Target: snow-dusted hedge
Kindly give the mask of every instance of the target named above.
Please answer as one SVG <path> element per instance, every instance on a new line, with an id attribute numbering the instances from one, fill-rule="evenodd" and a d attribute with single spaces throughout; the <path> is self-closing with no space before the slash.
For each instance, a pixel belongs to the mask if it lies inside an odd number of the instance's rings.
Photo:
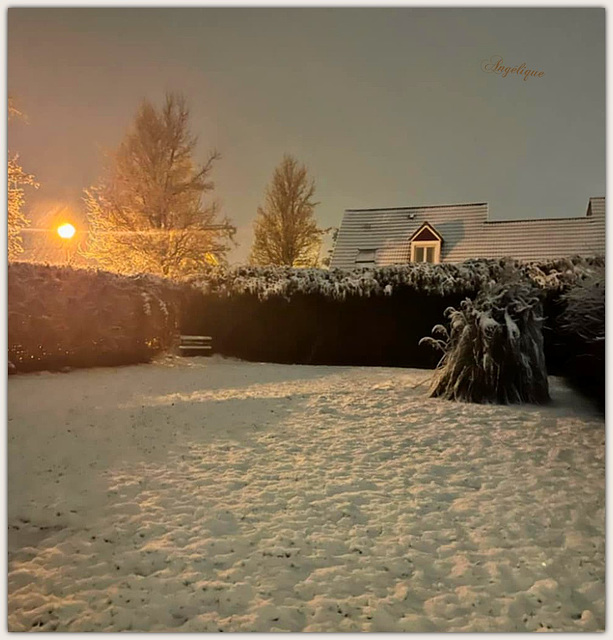
<path id="1" fill-rule="evenodd" d="M 514 270 L 523 274 L 541 288 L 553 291 L 559 291 L 592 273 L 597 266 L 603 264 L 603 258 L 586 259 L 576 257 L 559 260 L 524 264 L 511 259 L 493 260 L 470 260 L 460 264 L 439 264 L 417 263 L 387 267 L 366 267 L 349 271 L 337 269 L 303 269 L 284 267 L 238 267 L 230 269 L 213 269 L 207 277 L 193 282 L 206 294 L 225 296 L 251 294 L 263 300 L 275 297 L 290 299 L 296 295 L 315 295 L 341 300 L 349 296 L 365 296 L 392 295 L 399 289 L 408 289 L 425 295 L 446 296 L 453 294 L 466 295 L 479 291 L 486 284 L 500 279 L 504 273 Z"/>
<path id="2" fill-rule="evenodd" d="M 469 299 L 463 301 L 458 309 L 450 308 L 445 312 L 449 319 L 449 329 L 442 325 L 435 326 L 432 332 L 440 338 L 423 338 L 423 342 L 442 349 L 443 356 L 435 373 L 431 391 L 432 396 L 458 401 L 505 404 L 529 402 L 542 403 L 549 400 L 548 383 L 542 329 L 543 323 L 542 294 L 529 280 L 513 278 L 510 282 L 503 282 L 485 286 L 474 301 Z"/>
<path id="3" fill-rule="evenodd" d="M 147 361 L 156 353 L 170 348 L 176 340 L 177 326 L 178 290 L 162 280 L 149 276 L 125 277 L 100 271 L 24 263 L 13 263 L 8 266 L 8 342 L 9 360 L 18 371 L 55 370 L 65 367 L 77 367 L 126 364 Z"/>
<path id="4" fill-rule="evenodd" d="M 595 273 L 604 260 L 575 258 L 527 265 L 501 260 L 476 260 L 457 265 L 414 264 L 394 267 L 358 269 L 353 271 L 276 268 L 253 268 L 215 269 L 194 284 L 173 285 L 153 277 L 122 277 L 104 272 L 18 263 L 9 266 L 9 359 L 21 370 L 57 369 L 66 366 L 91 366 L 146 361 L 156 352 L 172 348 L 178 322 L 181 333 L 212 335 L 215 352 L 246 359 L 275 362 L 433 367 L 438 357 L 417 343 L 442 319 L 446 306 L 457 306 L 466 298 L 474 299 L 481 289 L 512 271 L 519 272 L 543 290 L 547 315 L 559 308 L 555 304 L 561 293 Z M 551 330 L 546 335 L 550 350 L 559 343 L 557 359 L 565 363 L 566 347 Z"/>
<path id="5" fill-rule="evenodd" d="M 597 399 L 604 406 L 605 394 L 605 272 L 604 266 L 588 277 L 578 282 L 561 296 L 562 311 L 557 320 L 556 326 L 561 345 L 560 352 L 564 354 L 563 371 L 567 378 L 576 386 Z"/>
<path id="6" fill-rule="evenodd" d="M 216 351 L 225 355 L 260 361 L 323 364 L 350 364 L 433 367 L 439 359 L 428 348 L 418 346 L 419 340 L 441 321 L 446 307 L 457 306 L 466 298 L 474 299 L 485 286 L 513 273 L 520 274 L 541 289 L 548 306 L 571 285 L 592 273 L 603 260 L 573 258 L 525 265 L 511 260 L 474 260 L 459 264 L 411 264 L 401 266 L 357 269 L 352 271 L 283 268 L 279 267 L 240 267 L 232 269 L 217 269 L 195 283 L 203 297 L 194 301 L 184 320 L 185 332 L 212 335 Z"/>
<path id="7" fill-rule="evenodd" d="M 605 337 L 605 272 L 603 267 L 586 278 L 578 282 L 565 293 L 562 298 L 565 308 L 559 319 L 560 330 L 566 334 L 575 336 L 586 344 L 599 344 L 604 345 Z"/>

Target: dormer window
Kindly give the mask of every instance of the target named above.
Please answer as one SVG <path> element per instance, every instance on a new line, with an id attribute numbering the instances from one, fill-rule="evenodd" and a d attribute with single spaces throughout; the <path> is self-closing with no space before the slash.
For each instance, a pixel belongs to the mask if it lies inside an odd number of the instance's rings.
<path id="1" fill-rule="evenodd" d="M 441 250 L 442 236 L 427 222 L 423 224 L 411 238 L 410 242 L 411 250 L 411 262 L 418 262 L 439 263 Z"/>
<path id="2" fill-rule="evenodd" d="M 425 262 L 434 263 L 439 261 L 436 258 L 436 252 L 437 246 L 436 244 L 414 243 L 413 246 L 413 251 L 412 262 Z"/>

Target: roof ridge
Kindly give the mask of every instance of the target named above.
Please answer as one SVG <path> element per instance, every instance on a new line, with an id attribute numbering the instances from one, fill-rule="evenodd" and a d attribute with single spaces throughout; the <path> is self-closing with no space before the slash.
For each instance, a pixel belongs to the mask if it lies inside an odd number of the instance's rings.
<path id="1" fill-rule="evenodd" d="M 363 212 L 386 211 L 402 211 L 422 209 L 450 208 L 453 207 L 463 207 L 487 205 L 489 204 L 486 202 L 478 202 L 474 203 L 461 203 L 437 205 L 426 205 L 407 207 L 383 207 L 359 209 L 345 209 L 345 213 L 352 212 Z"/>
<path id="2" fill-rule="evenodd" d="M 484 224 L 493 224 L 516 223 L 523 223 L 557 221 L 563 221 L 568 220 L 572 221 L 577 220 L 587 220 L 591 218 L 591 216 L 585 215 L 579 216 L 562 217 L 540 218 L 528 218 L 505 220 L 492 220 L 488 219 L 484 221 Z"/>
<path id="3" fill-rule="evenodd" d="M 489 202 L 470 202 L 468 203 L 460 203 L 429 205 L 422 205 L 406 207 L 387 207 L 365 208 L 351 208 L 345 209 L 345 213 L 354 212 L 366 212 L 389 211 L 409 211 L 414 210 L 437 209 L 458 207 L 489 206 Z M 513 222 L 527 220 L 560 220 L 577 218 L 581 219 L 587 216 L 573 216 L 568 218 L 539 218 L 515 220 L 511 220 L 497 221 L 487 220 L 487 222 Z M 594 200 L 605 200 L 607 196 L 596 196 L 588 198 L 588 202 Z"/>

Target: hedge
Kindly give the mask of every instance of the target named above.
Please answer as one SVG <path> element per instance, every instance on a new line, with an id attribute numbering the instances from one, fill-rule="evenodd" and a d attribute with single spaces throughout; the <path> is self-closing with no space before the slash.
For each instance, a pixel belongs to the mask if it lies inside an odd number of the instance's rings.
<path id="1" fill-rule="evenodd" d="M 262 300 L 279 297 L 290 300 L 297 295 L 314 295 L 329 299 L 342 300 L 350 296 L 369 297 L 384 295 L 392 295 L 399 290 L 409 290 L 419 294 L 432 296 L 473 295 L 486 284 L 513 273 L 524 276 L 540 288 L 555 292 L 560 292 L 604 265 L 604 258 L 582 258 L 577 256 L 572 258 L 529 263 L 523 263 L 510 258 L 495 260 L 469 260 L 459 264 L 444 263 L 440 264 L 418 263 L 386 267 L 368 267 L 351 270 L 302 269 L 286 267 L 258 267 L 214 268 L 202 278 L 191 281 L 204 293 L 222 297 L 252 294 Z"/>
<path id="2" fill-rule="evenodd" d="M 560 345 L 560 353 L 563 358 L 562 367 L 565 375 L 572 385 L 587 395 L 596 399 L 603 410 L 605 405 L 605 364 L 606 360 L 605 345 L 606 319 L 605 288 L 605 272 L 603 267 L 574 286 L 561 296 L 558 307 L 559 314 L 556 320 L 556 332 Z"/>
<path id="3" fill-rule="evenodd" d="M 84 367 L 118 365 L 149 361 L 156 354 L 169 349 L 177 342 L 180 293 L 176 286 L 153 277 L 125 277 L 105 272 L 27 263 L 10 263 L 8 269 L 8 358 L 17 371 L 58 370 L 67 367 Z"/>
<path id="4" fill-rule="evenodd" d="M 175 349 L 179 333 L 212 335 L 215 352 L 247 360 L 302 364 L 403 366 L 433 368 L 440 357 L 418 342 L 442 321 L 446 307 L 457 306 L 466 298 L 474 299 L 484 286 L 514 271 L 527 278 L 543 291 L 545 352 L 549 373 L 565 375 L 569 367 L 569 343 L 575 350 L 583 348 L 560 330 L 557 318 L 565 309 L 563 294 L 605 265 L 603 258 L 572 258 L 525 265 L 511 260 L 474 260 L 459 264 L 413 264 L 394 267 L 357 269 L 353 271 L 278 268 L 255 268 L 213 269 L 205 278 L 181 285 L 149 276 L 126 277 L 99 271 L 12 262 L 8 269 L 8 336 L 9 360 L 20 371 L 126 364 L 149 361 L 156 353 Z"/>
<path id="5" fill-rule="evenodd" d="M 224 355 L 250 360 L 300 364 L 350 364 L 433 368 L 440 358 L 418 342 L 430 333 L 432 327 L 442 321 L 445 309 L 450 306 L 456 307 L 466 298 L 474 299 L 484 286 L 514 273 L 527 278 L 542 291 L 546 316 L 555 318 L 560 311 L 556 303 L 564 291 L 593 272 L 604 261 L 600 258 L 584 259 L 578 258 L 526 264 L 511 260 L 473 260 L 460 264 L 412 264 L 394 267 L 357 269 L 353 271 L 305 269 L 277 267 L 244 267 L 215 271 L 195 284 L 201 292 L 193 298 L 182 320 L 182 332 L 213 335 L 215 351 Z M 559 373 L 564 360 L 564 343 L 559 340 L 553 321 L 544 328 L 545 351 L 551 373 Z"/>

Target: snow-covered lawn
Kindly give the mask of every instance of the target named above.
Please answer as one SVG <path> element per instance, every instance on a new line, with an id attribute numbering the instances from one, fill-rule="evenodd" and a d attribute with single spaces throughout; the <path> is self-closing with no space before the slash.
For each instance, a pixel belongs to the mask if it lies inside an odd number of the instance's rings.
<path id="1" fill-rule="evenodd" d="M 519 631 L 549 628 L 557 632 L 604 629 L 604 490 L 604 420 L 557 379 L 550 379 L 553 402 L 551 406 L 478 406 L 428 399 L 425 385 L 417 386 L 430 372 L 406 369 L 273 365 L 214 359 L 173 359 L 149 365 L 15 376 L 8 383 L 9 630 L 76 631 Z"/>

